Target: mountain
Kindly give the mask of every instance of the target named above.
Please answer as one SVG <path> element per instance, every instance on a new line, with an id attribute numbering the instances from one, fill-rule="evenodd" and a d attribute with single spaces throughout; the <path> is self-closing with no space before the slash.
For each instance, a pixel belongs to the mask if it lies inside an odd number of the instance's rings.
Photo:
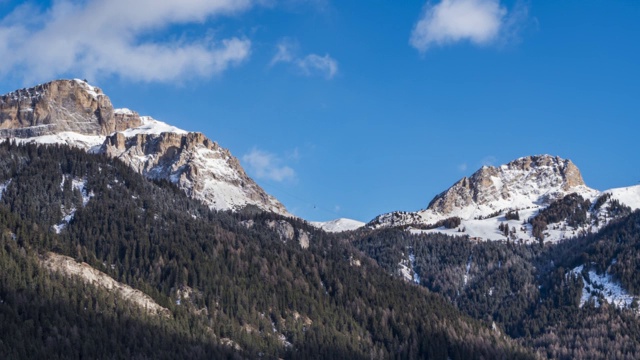
<path id="1" fill-rule="evenodd" d="M 601 192 L 586 186 L 578 167 L 569 160 L 547 155 L 539 155 L 520 158 L 499 167 L 484 166 L 469 177 L 465 177 L 437 196 L 430 202 L 426 209 L 415 212 L 396 212 L 380 215 L 366 225 L 371 228 L 394 227 L 394 226 L 413 227 L 412 231 L 439 232 L 454 235 L 467 235 L 476 239 L 537 241 L 543 233 L 546 240 L 555 241 L 573 236 L 580 231 L 596 231 L 611 219 L 607 211 L 609 203 L 605 207 L 591 208 L 591 203 L 596 203 L 598 198 L 610 194 L 607 199 L 616 199 L 621 203 L 636 208 L 640 207 L 637 188 L 631 188 Z M 590 202 L 585 221 L 569 227 L 565 218 L 546 223 L 544 229 L 537 229 L 526 221 L 536 217 L 552 204 L 574 193 L 582 199 Z M 507 232 L 502 229 L 508 227 Z"/>
<path id="2" fill-rule="evenodd" d="M 366 223 L 355 220 L 344 218 L 337 219 L 325 222 L 310 222 L 311 225 L 317 228 L 322 229 L 328 232 L 339 232 L 350 231 L 358 229 L 366 225 Z"/>
<path id="3" fill-rule="evenodd" d="M 387 275 L 381 267 L 352 246 L 346 237 L 317 230 L 302 220 L 250 209 L 234 212 L 213 211 L 200 202 L 190 198 L 173 183 L 149 180 L 121 161 L 68 146 L 46 146 L 5 142 L 0 144 L 0 319 L 0 338 L 0 358 L 95 359 L 123 358 L 252 359 L 376 359 L 399 358 L 474 359 L 533 359 L 532 353 L 480 320 L 464 315 L 445 299 L 418 286 L 403 283 Z"/>
<path id="4" fill-rule="evenodd" d="M 237 159 L 226 149 L 197 132 L 188 132 L 127 109 L 114 109 L 110 99 L 98 88 L 82 80 L 55 80 L 32 88 L 18 90 L 0 97 L 0 138 L 9 139 L 22 143 L 63 144 L 80 148 L 90 152 L 104 154 L 118 158 L 146 177 L 156 180 L 167 180 L 175 184 L 190 196 L 203 202 L 214 210 L 238 210 L 252 204 L 263 210 L 285 215 L 289 215 L 285 207 L 276 199 L 268 194 L 247 175 Z"/>

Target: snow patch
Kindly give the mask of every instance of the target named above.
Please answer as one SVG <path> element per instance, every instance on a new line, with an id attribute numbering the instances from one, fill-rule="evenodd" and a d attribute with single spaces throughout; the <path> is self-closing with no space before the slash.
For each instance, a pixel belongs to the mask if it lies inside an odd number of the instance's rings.
<path id="1" fill-rule="evenodd" d="M 127 108 L 122 108 L 118 109 L 114 109 L 114 114 L 121 115 L 133 115 L 137 114 L 133 111 Z"/>
<path id="2" fill-rule="evenodd" d="M 323 230 L 327 232 L 332 232 L 334 233 L 339 232 L 350 231 L 358 229 L 366 225 L 365 223 L 355 220 L 344 218 L 337 219 L 325 222 L 310 222 L 310 225 Z"/>
<path id="3" fill-rule="evenodd" d="M 399 272 L 403 279 L 408 282 L 413 282 L 420 285 L 420 278 L 419 274 L 415 271 L 415 256 L 413 253 L 413 249 L 409 249 L 409 253 L 408 257 L 400 261 L 399 265 Z M 402 255 L 404 256 L 404 252 Z"/>
<path id="4" fill-rule="evenodd" d="M 636 297 L 630 294 L 608 274 L 599 275 L 593 270 L 589 270 L 586 277 L 583 273 L 584 266 L 579 266 L 570 271 L 571 274 L 581 276 L 583 280 L 583 287 L 580 305 L 581 308 L 586 303 L 593 299 L 597 307 L 600 306 L 599 298 L 603 298 L 607 303 L 611 304 L 620 309 L 629 309 Z"/>
<path id="5" fill-rule="evenodd" d="M 83 207 L 87 205 L 90 199 L 95 195 L 93 191 L 89 192 L 87 191 L 86 187 L 87 183 L 86 179 L 82 179 L 74 178 L 72 181 L 72 187 L 74 190 L 78 190 L 82 194 L 83 202 Z"/>
<path id="6" fill-rule="evenodd" d="M 59 144 L 82 149 L 90 153 L 97 153 L 104 142 L 107 136 L 93 135 L 85 135 L 74 132 L 60 132 L 60 133 L 29 138 L 13 138 L 1 139 L 0 141 L 14 141 L 18 144 L 26 144 L 30 143 L 48 145 L 55 144 Z"/>
<path id="7" fill-rule="evenodd" d="M 640 184 L 635 186 L 627 187 L 611 189 L 604 192 L 606 194 L 611 194 L 612 199 L 618 200 L 619 202 L 632 208 L 632 210 L 640 209 Z"/>
<path id="8" fill-rule="evenodd" d="M 5 182 L 1 184 L 0 185 L 0 199 L 1 199 L 4 192 L 10 184 L 12 180 L 13 179 L 10 179 Z"/>
<path id="9" fill-rule="evenodd" d="M 125 130 L 120 133 L 124 134 L 127 137 L 133 137 L 139 134 L 153 134 L 158 135 L 164 133 L 188 134 L 188 132 L 179 128 L 172 126 L 168 124 L 154 119 L 148 116 L 141 116 L 142 125 L 138 127 L 130 129 Z"/>

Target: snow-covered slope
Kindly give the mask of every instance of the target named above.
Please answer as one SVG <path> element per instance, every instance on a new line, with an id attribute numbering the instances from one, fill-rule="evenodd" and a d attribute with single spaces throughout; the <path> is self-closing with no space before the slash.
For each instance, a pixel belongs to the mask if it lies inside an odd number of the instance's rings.
<path id="1" fill-rule="evenodd" d="M 569 160 L 546 155 L 519 158 L 509 163 L 498 167 L 483 167 L 470 177 L 463 178 L 447 190 L 434 198 L 426 209 L 415 212 L 396 212 L 380 215 L 366 225 L 371 228 L 400 226 L 409 228 L 413 232 L 435 232 L 453 235 L 466 235 L 477 240 L 504 240 L 509 239 L 528 242 L 537 240 L 532 231 L 532 226 L 526 222 L 552 203 L 574 193 L 593 203 L 603 194 L 611 194 L 611 198 L 604 203 L 601 208 L 588 214 L 589 220 L 581 226 L 572 227 L 563 221 L 549 225 L 544 231 L 545 241 L 555 241 L 574 236 L 582 232 L 596 231 L 612 219 L 607 210 L 612 198 L 634 209 L 640 208 L 640 186 L 610 190 L 603 193 L 586 186 L 577 167 Z M 453 218 L 460 218 L 460 224 L 449 228 L 440 225 L 444 220 Z M 509 211 L 513 215 L 517 210 L 519 218 L 507 217 Z M 507 233 L 499 228 L 506 226 L 510 227 Z"/>
<path id="2" fill-rule="evenodd" d="M 249 205 L 254 205 L 264 210 L 285 215 L 289 215 L 284 206 L 258 186 L 245 172 L 238 161 L 228 150 L 223 148 L 200 133 L 184 131 L 148 117 L 142 117 L 142 126 L 115 133 L 107 137 L 100 151 L 123 161 L 145 176 L 152 179 L 166 179 L 176 184 L 190 196 L 202 200 L 214 209 L 237 210 Z"/>
<path id="3" fill-rule="evenodd" d="M 597 274 L 594 270 L 584 271 L 584 266 L 581 265 L 568 272 L 573 275 L 582 277 L 583 283 L 583 289 L 580 304 L 580 308 L 592 300 L 595 307 L 600 307 L 602 300 L 620 309 L 627 309 L 632 308 L 633 302 L 638 300 L 638 297 L 629 293 L 616 281 L 608 274 Z M 637 308 L 635 311 L 640 312 Z"/>
<path id="4" fill-rule="evenodd" d="M 612 198 L 613 199 L 617 200 L 633 209 L 640 209 L 640 185 L 635 186 L 627 187 L 611 189 L 604 192 L 606 194 L 611 194 Z"/>
<path id="5" fill-rule="evenodd" d="M 199 133 L 186 131 L 128 109 L 114 109 L 108 97 L 98 88 L 78 79 L 70 80 L 58 80 L 28 89 L 22 89 L 0 97 L 0 139 L 23 143 L 64 144 L 95 153 L 104 153 L 120 159 L 145 176 L 154 179 L 166 179 L 176 184 L 191 197 L 201 200 L 212 208 L 219 210 L 237 210 L 248 205 L 254 205 L 261 209 L 289 216 L 284 206 L 276 199 L 268 194 L 246 175 L 237 159 L 228 151 Z"/>
<path id="6" fill-rule="evenodd" d="M 325 222 L 310 222 L 310 224 L 325 231 L 330 232 L 338 232 L 351 231 L 363 227 L 366 223 L 355 220 L 343 218 L 337 219 Z"/>

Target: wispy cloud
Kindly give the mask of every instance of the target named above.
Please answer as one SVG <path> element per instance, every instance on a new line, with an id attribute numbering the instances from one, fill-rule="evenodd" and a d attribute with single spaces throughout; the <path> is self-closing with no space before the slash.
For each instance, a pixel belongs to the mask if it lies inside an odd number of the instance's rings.
<path id="1" fill-rule="evenodd" d="M 296 43 L 288 39 L 284 39 L 278 44 L 276 53 L 270 62 L 270 66 L 273 66 L 279 63 L 286 63 L 294 65 L 303 75 L 310 76 L 321 76 L 331 80 L 338 72 L 338 62 L 328 54 L 322 56 L 315 54 L 311 54 L 301 57 L 296 55 L 297 49 L 298 47 Z"/>
<path id="2" fill-rule="evenodd" d="M 0 76 L 21 72 L 26 81 L 41 80 L 72 73 L 89 78 L 115 75 L 132 80 L 150 82 L 169 82 L 183 77 L 210 76 L 222 73 L 231 66 L 239 64 L 250 55 L 251 41 L 243 37 L 233 37 L 222 39 L 207 36 L 194 40 L 176 40 L 170 41 L 148 40 L 153 33 L 174 25 L 200 23 L 216 17 L 233 15 L 249 10 L 257 0 L 108 0 L 89 0 L 85 1 L 57 0 L 48 9 L 25 5 L 21 6 L 0 20 L 0 57 L 4 63 L 0 70 Z"/>
<path id="3" fill-rule="evenodd" d="M 497 158 L 494 156 L 490 155 L 485 157 L 481 160 L 481 165 L 484 166 L 495 166 L 497 161 Z"/>
<path id="4" fill-rule="evenodd" d="M 422 14 L 415 26 L 410 37 L 410 44 L 421 52 L 425 52 L 435 46 L 441 46 L 462 41 L 467 41 L 481 46 L 510 40 L 517 37 L 517 33 L 528 15 L 528 7 L 524 1 L 518 1 L 511 11 L 501 4 L 500 0 L 442 0 L 435 4 L 428 2 L 425 6 Z"/>
<path id="5" fill-rule="evenodd" d="M 266 179 L 281 182 L 294 180 L 296 176 L 295 170 L 286 165 L 284 165 L 282 160 L 277 155 L 255 148 L 254 148 L 248 153 L 241 157 L 249 172 L 259 179 Z"/>
<path id="6" fill-rule="evenodd" d="M 458 169 L 460 172 L 464 172 L 468 170 L 468 166 L 467 163 L 463 163 L 458 165 Z"/>

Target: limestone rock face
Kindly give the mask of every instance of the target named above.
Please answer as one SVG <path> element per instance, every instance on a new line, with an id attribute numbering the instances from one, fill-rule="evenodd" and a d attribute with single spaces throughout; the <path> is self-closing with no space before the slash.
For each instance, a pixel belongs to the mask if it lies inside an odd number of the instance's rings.
<path id="1" fill-rule="evenodd" d="M 237 158 L 201 133 L 185 131 L 127 109 L 114 109 L 110 99 L 98 88 L 76 79 L 72 80 L 57 80 L 31 88 L 18 90 L 0 97 L 0 139 L 12 139 L 18 142 L 32 142 L 46 144 L 57 143 L 77 147 L 93 153 L 103 153 L 120 159 L 140 173 L 151 179 L 166 179 L 176 184 L 189 196 L 202 201 L 212 209 L 221 210 L 238 210 L 252 204 L 262 210 L 289 216 L 284 206 L 258 186 L 244 171 Z"/>
<path id="2" fill-rule="evenodd" d="M 166 179 L 176 184 L 190 196 L 203 201 L 216 209 L 237 210 L 251 204 L 268 211 L 288 215 L 285 207 L 261 188 L 247 175 L 237 159 L 230 152 L 209 139 L 201 133 L 194 132 L 186 133 L 163 132 L 159 134 L 151 134 L 141 133 L 127 138 L 124 133 L 118 132 L 106 138 L 101 151 L 109 156 L 118 158 L 146 177 L 153 179 Z"/>
<path id="3" fill-rule="evenodd" d="M 99 88 L 92 86 L 81 80 L 57 80 L 31 88 L 18 90 L 0 97 L 0 136 L 5 137 L 27 138 L 55 134 L 62 132 L 73 132 L 84 135 L 107 135 L 113 132 L 139 126 L 142 121 L 136 112 L 116 114 L 110 100 Z"/>
<path id="4" fill-rule="evenodd" d="M 150 296 L 125 284 L 118 282 L 108 275 L 92 267 L 85 263 L 79 263 L 70 257 L 49 252 L 43 256 L 41 263 L 43 267 L 51 271 L 59 272 L 71 277 L 75 277 L 80 279 L 87 284 L 106 289 L 125 301 L 132 304 L 151 315 L 162 316 L 170 316 L 170 311 L 156 303 Z"/>
<path id="5" fill-rule="evenodd" d="M 495 202 L 508 201 L 513 198 L 520 197 L 526 198 L 537 204 L 544 204 L 557 199 L 569 193 L 575 188 L 585 185 L 579 170 L 571 161 L 557 157 L 545 155 L 520 158 L 500 167 L 484 166 L 469 178 L 465 177 L 432 200 L 427 209 L 442 214 L 449 214 L 455 210 L 469 206 L 477 206 L 489 204 Z"/>
<path id="6" fill-rule="evenodd" d="M 463 220 L 481 219 L 508 210 L 531 209 L 545 207 L 554 201 L 575 192 L 590 200 L 599 192 L 589 188 L 585 184 L 577 167 L 569 160 L 547 155 L 539 155 L 520 158 L 499 167 L 484 166 L 469 177 L 464 177 L 432 200 L 426 209 L 415 212 L 394 212 L 381 215 L 372 220 L 367 226 L 373 228 L 398 226 L 431 225 L 448 218 L 457 217 Z"/>

